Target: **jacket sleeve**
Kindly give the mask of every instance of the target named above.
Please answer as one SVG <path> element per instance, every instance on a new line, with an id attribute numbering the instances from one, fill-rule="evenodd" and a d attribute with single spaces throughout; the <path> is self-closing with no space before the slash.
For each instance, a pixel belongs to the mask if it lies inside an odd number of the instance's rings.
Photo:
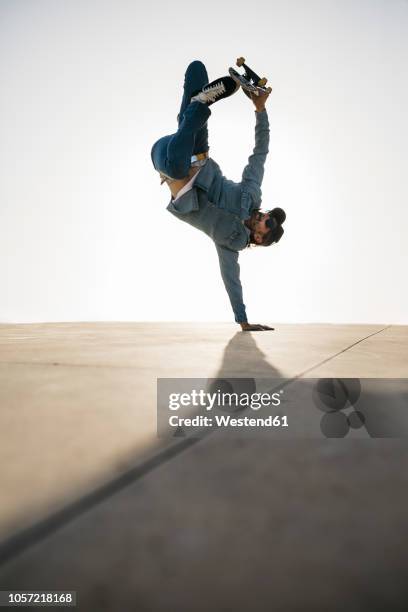
<path id="1" fill-rule="evenodd" d="M 228 294 L 235 317 L 236 323 L 247 322 L 246 310 L 243 302 L 242 287 L 240 280 L 240 267 L 238 261 L 238 252 L 231 250 L 220 245 L 216 244 L 217 253 L 218 253 L 221 276 Z"/>
<path id="2" fill-rule="evenodd" d="M 264 166 L 269 149 L 269 138 L 270 134 L 268 114 L 266 110 L 259 112 L 255 112 L 256 116 L 255 135 L 255 144 L 253 152 L 248 159 L 248 163 L 244 169 L 242 176 L 242 187 L 246 189 L 252 197 L 255 204 L 260 204 L 262 195 L 261 186 L 264 174 Z"/>

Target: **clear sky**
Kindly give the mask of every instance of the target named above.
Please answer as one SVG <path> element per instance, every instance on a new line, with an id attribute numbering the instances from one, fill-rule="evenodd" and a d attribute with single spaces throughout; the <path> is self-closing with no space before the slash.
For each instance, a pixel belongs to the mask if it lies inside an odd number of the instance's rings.
<path id="1" fill-rule="evenodd" d="M 208 237 L 174 218 L 165 210 L 170 194 L 151 167 L 150 148 L 156 139 L 175 130 L 185 68 L 194 58 L 205 62 L 211 79 L 226 73 L 239 55 L 246 56 L 248 64 L 268 78 L 273 91 L 268 101 L 271 141 L 263 186 L 263 207 L 281 206 L 287 211 L 286 233 L 279 245 L 240 254 L 244 298 L 250 322 L 311 321 L 408 323 L 407 247 L 408 39 L 408 2 L 401 0 L 309 0 L 193 2 L 144 2 L 116 0 L 0 0 L 0 273 L 1 283 L 0 322 L 103 320 L 234 320 L 220 277 L 215 247 Z M 210 123 L 210 152 L 228 178 L 238 181 L 253 147 L 255 118 L 251 102 L 241 93 L 214 105 Z"/>

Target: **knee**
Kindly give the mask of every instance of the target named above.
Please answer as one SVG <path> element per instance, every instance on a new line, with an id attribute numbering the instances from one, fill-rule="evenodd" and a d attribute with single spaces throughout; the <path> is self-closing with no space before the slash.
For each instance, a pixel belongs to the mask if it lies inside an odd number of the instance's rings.
<path id="1" fill-rule="evenodd" d="M 207 71 L 205 66 L 203 62 L 199 60 L 193 60 L 188 66 L 186 72 L 186 76 L 191 74 L 194 73 L 194 74 L 207 75 Z"/>
<path id="2" fill-rule="evenodd" d="M 187 70 L 200 69 L 205 69 L 205 66 L 203 62 L 199 60 L 193 60 L 188 66 Z"/>

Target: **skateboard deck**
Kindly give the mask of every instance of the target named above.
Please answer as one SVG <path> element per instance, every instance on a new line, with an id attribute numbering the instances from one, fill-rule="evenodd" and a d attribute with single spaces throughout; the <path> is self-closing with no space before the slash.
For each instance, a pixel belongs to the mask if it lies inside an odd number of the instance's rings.
<path id="1" fill-rule="evenodd" d="M 265 87 L 267 80 L 265 77 L 261 78 L 250 68 L 245 64 L 245 58 L 241 57 L 236 60 L 237 67 L 243 67 L 245 72 L 241 75 L 238 71 L 231 67 L 229 69 L 229 74 L 236 82 L 240 84 L 245 94 L 249 97 L 253 94 L 258 96 L 263 94 L 267 94 L 271 93 L 272 89 L 271 87 Z"/>

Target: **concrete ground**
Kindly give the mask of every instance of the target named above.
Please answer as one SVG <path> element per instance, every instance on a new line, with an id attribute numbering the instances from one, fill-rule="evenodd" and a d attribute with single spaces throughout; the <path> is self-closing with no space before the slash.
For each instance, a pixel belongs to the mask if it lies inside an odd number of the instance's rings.
<path id="1" fill-rule="evenodd" d="M 273 333 L 242 333 L 230 324 L 129 323 L 0 325 L 0 590 L 77 590 L 78 609 L 85 612 L 230 610 L 323 611 L 400 611 L 408 609 L 407 554 L 408 451 L 405 438 L 286 439 L 226 438 L 215 432 L 201 440 L 188 438 L 158 439 L 156 433 L 156 378 L 161 377 L 218 378 L 222 377 L 291 378 L 317 377 L 408 378 L 408 327 L 379 325 L 279 325 Z"/>

